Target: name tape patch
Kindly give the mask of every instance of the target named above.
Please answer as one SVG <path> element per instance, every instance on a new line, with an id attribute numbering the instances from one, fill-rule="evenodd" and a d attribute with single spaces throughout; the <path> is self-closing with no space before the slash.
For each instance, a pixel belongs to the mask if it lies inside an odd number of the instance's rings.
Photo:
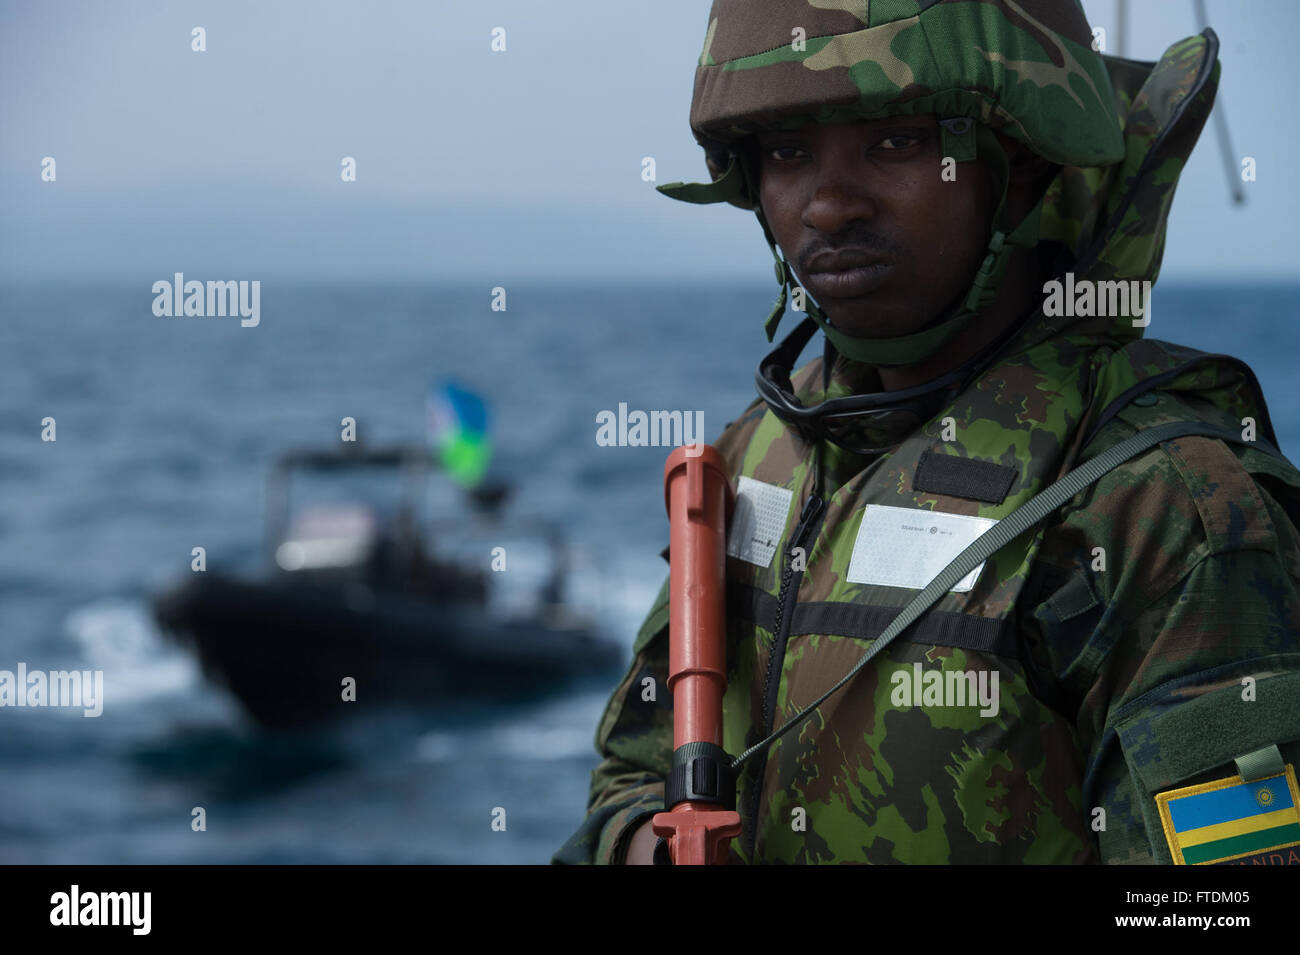
<path id="1" fill-rule="evenodd" d="M 848 582 L 922 590 L 961 552 L 997 522 L 993 519 L 884 505 L 866 505 L 846 576 Z M 972 589 L 986 562 L 982 562 L 950 589 L 954 592 L 966 592 Z"/>
<path id="2" fill-rule="evenodd" d="M 765 568 L 769 567 L 785 528 L 793 494 L 792 490 L 741 476 L 738 480 L 735 505 L 728 534 L 727 554 Z"/>

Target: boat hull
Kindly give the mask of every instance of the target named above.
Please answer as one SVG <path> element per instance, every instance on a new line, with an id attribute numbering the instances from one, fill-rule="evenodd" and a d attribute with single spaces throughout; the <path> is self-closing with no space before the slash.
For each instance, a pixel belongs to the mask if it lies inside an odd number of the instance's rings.
<path id="1" fill-rule="evenodd" d="M 477 603 L 429 600 L 352 585 L 319 585 L 297 581 L 250 581 L 209 572 L 156 597 L 153 614 L 169 637 L 195 650 L 206 676 L 228 687 L 259 723 L 278 728 L 323 722 L 391 704 L 439 705 L 466 698 L 520 698 L 546 695 L 578 679 L 614 673 L 622 661 L 621 651 L 582 625 L 537 619 L 494 619 Z"/>

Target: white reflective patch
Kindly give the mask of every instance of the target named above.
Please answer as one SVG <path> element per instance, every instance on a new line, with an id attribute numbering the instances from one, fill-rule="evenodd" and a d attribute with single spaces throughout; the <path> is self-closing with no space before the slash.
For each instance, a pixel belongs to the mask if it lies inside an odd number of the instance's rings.
<path id="1" fill-rule="evenodd" d="M 991 519 L 882 505 L 866 505 L 846 577 L 848 582 L 922 590 L 961 552 L 997 522 Z M 954 593 L 970 591 L 984 566 L 982 562 L 951 589 Z"/>
<path id="2" fill-rule="evenodd" d="M 793 495 L 791 490 L 742 476 L 738 480 L 736 501 L 728 534 L 727 554 L 765 568 L 770 566 L 785 527 Z"/>

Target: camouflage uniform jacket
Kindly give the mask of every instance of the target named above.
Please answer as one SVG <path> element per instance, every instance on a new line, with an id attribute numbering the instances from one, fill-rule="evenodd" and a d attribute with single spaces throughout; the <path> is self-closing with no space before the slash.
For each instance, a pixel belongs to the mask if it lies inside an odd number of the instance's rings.
<path id="1" fill-rule="evenodd" d="M 1156 798 L 1173 788 L 1233 776 L 1236 758 L 1276 743 L 1287 764 L 1300 757 L 1300 471 L 1260 446 L 1194 436 L 1169 440 L 1131 458 L 984 562 L 970 590 L 951 590 L 807 721 L 746 764 L 737 782 L 744 834 L 731 842 L 732 862 L 1077 863 L 1172 862 Z M 894 450 L 872 459 L 805 442 L 757 402 L 716 440 L 749 512 L 772 521 L 741 541 L 733 518 L 727 566 L 729 687 L 724 702 L 725 748 L 735 756 L 815 699 L 848 671 L 926 580 L 879 581 L 891 568 L 864 519 L 870 505 L 910 509 L 919 528 L 1004 517 L 1077 465 L 1139 430 L 1172 420 L 1201 420 L 1239 431 L 1250 417 L 1260 437 L 1277 442 L 1251 370 L 1237 360 L 1142 337 L 1129 319 L 1089 318 L 1069 325 L 1041 315 L 920 429 L 897 436 Z M 1081 278 L 1155 278 L 1173 186 L 1209 105 L 1188 109 L 1206 75 L 1204 37 L 1177 44 L 1156 67 L 1110 63 L 1130 148 L 1129 159 L 1101 175 L 1067 167 L 1051 189 L 1078 192 L 1078 216 L 1044 224 L 1044 233 L 1089 262 Z M 555 857 L 556 862 L 619 862 L 631 832 L 662 806 L 672 743 L 666 583 L 635 640 L 634 659 L 601 718 L 587 819 Z M 828 371 L 815 359 L 793 377 L 805 403 L 879 387 L 868 367 L 839 358 Z M 997 690 L 997 706 L 963 705 L 922 688 L 968 673 Z"/>
<path id="2" fill-rule="evenodd" d="M 1152 798 L 1164 788 L 1232 774 L 1232 759 L 1275 742 L 1288 763 L 1300 758 L 1300 537 L 1281 500 L 1300 518 L 1300 472 L 1261 450 L 1200 436 L 1167 441 L 1114 469 L 1055 516 L 990 559 L 970 592 L 951 592 L 794 734 L 753 760 L 738 782 L 745 837 L 733 842 L 733 861 L 1024 862 L 1169 861 Z M 729 556 L 729 687 L 725 703 L 726 749 L 736 754 L 814 699 L 847 671 L 913 592 L 846 579 L 866 503 L 997 518 L 1077 463 L 1075 449 L 1059 447 L 1051 422 L 1080 421 L 1089 395 L 1063 383 L 1098 380 L 1098 366 L 1127 358 L 1060 347 L 1058 374 L 1047 378 L 1032 355 L 997 367 L 895 451 L 866 465 L 825 448 L 824 496 L 814 497 L 812 450 L 759 405 L 727 429 L 716 444 L 739 476 L 791 490 L 781 546 L 768 567 Z M 671 749 L 672 711 L 667 692 L 666 584 L 636 639 L 634 661 L 610 701 L 596 737 L 604 762 L 595 770 L 587 823 L 558 856 L 563 861 L 616 861 L 629 831 L 661 805 Z M 1241 421 L 1202 397 L 1223 367 L 1204 362 L 1139 404 L 1128 404 L 1101 428 L 1088 456 L 1137 431 L 1169 420 Z M 999 712 L 985 717 L 975 706 L 897 705 L 895 689 L 917 664 L 924 670 L 998 672 Z M 924 477 L 936 456 L 968 463 L 980 456 L 997 470 L 940 469 L 940 481 Z M 1009 486 L 1000 503 L 933 490 L 933 484 L 983 494 L 998 479 Z M 938 434 L 947 413 L 972 442 L 943 442 Z M 1185 357 L 1191 350 L 1144 340 L 1148 354 Z M 1002 454 L 979 454 L 973 442 L 1001 441 Z M 806 551 L 806 571 L 793 570 L 792 545 Z M 1253 700 L 1242 700 L 1245 676 L 1258 681 Z M 659 690 L 646 701 L 647 677 Z M 816 362 L 800 376 L 815 381 Z"/>

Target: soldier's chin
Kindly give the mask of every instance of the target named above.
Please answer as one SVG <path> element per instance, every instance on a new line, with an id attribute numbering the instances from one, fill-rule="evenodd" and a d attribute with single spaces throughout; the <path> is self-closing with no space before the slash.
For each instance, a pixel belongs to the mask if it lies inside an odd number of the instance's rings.
<path id="1" fill-rule="evenodd" d="M 945 306 L 924 317 L 919 314 L 914 302 L 900 302 L 883 293 L 875 293 L 853 300 L 841 300 L 824 309 L 833 327 L 851 336 L 869 338 L 894 338 L 917 334 L 943 323 L 953 316 L 964 300 L 964 293 L 958 294 Z"/>
<path id="2" fill-rule="evenodd" d="M 825 310 L 831 325 L 845 334 L 862 338 L 887 338 L 900 337 L 922 330 L 922 326 L 916 323 L 916 315 L 891 307 L 882 302 L 882 296 L 874 295 L 851 301 L 842 301 Z"/>

